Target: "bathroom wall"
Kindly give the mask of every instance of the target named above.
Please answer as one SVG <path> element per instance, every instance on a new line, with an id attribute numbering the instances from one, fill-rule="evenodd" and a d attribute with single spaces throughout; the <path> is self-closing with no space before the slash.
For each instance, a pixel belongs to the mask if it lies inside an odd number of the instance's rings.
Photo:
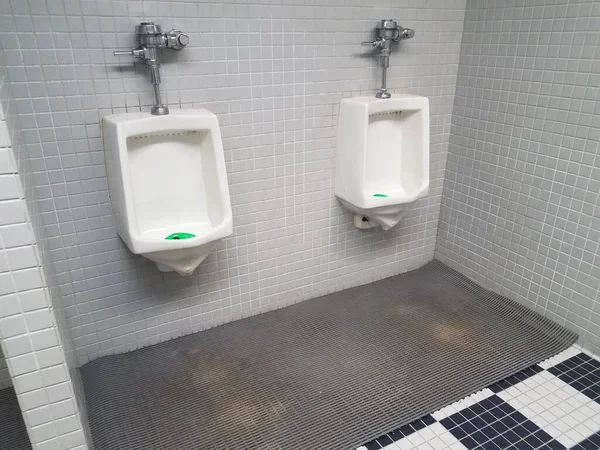
<path id="1" fill-rule="evenodd" d="M 468 1 L 465 23 L 436 253 L 436 257 L 485 286 L 519 301 L 578 332 L 582 346 L 594 352 L 600 351 L 600 206 L 600 157 L 599 152 L 600 130 L 600 2 L 590 1 L 535 0 L 528 1 Z"/>
<path id="2" fill-rule="evenodd" d="M 0 3 L 1 40 L 24 139 L 23 153 L 28 159 L 38 233 L 53 297 L 60 297 L 79 364 L 106 354 L 125 351 L 419 267 L 433 258 L 466 0 L 390 1 L 336 0 L 296 2 L 250 2 L 31 0 Z M 134 48 L 134 25 L 141 20 L 156 20 L 166 29 L 178 26 L 190 34 L 191 43 L 184 51 L 165 55 L 163 91 L 171 108 L 205 107 L 217 114 L 222 128 L 234 217 L 234 231 L 189 279 L 159 272 L 149 261 L 131 254 L 116 235 L 108 198 L 100 124 L 103 114 L 148 110 L 152 99 L 146 72 L 127 58 L 114 58 L 113 50 Z M 417 203 L 397 229 L 387 232 L 357 230 L 333 196 L 333 165 L 338 103 L 343 96 L 373 95 L 379 81 L 378 59 L 359 43 L 370 38 L 378 20 L 391 17 L 416 30 L 416 38 L 402 43 L 391 59 L 389 88 L 431 98 L 431 195 Z"/>
<path id="3" fill-rule="evenodd" d="M 78 406 L 73 396 L 73 385 L 49 296 L 29 213 L 24 197 L 23 185 L 20 179 L 15 148 L 10 143 L 19 141 L 17 129 L 9 125 L 14 117 L 13 111 L 15 104 L 11 99 L 9 86 L 6 82 L 7 72 L 3 63 L 5 54 L 0 51 L 0 292 L 0 356 L 5 355 L 0 361 L 0 388 L 5 387 L 13 383 L 34 450 L 65 449 L 87 449 Z"/>
<path id="4" fill-rule="evenodd" d="M 12 380 L 8 371 L 8 368 L 4 356 L 0 349 L 0 390 L 12 386 Z"/>

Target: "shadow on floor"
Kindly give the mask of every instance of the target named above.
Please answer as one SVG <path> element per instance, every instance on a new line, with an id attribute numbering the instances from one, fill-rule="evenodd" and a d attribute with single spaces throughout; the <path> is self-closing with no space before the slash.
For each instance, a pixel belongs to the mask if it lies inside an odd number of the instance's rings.
<path id="1" fill-rule="evenodd" d="M 32 448 L 27 434 L 26 429 L 16 395 L 12 388 L 0 389 L 0 450 L 31 450 Z"/>

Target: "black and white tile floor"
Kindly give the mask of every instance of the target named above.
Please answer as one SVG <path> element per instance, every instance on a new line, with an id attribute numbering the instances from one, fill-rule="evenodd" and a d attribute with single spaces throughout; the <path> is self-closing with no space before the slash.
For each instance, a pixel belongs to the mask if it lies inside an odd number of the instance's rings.
<path id="1" fill-rule="evenodd" d="M 535 449 L 557 449 L 600 450 L 600 362 L 574 346 L 543 362 L 405 426 L 401 427 L 362 446 L 357 450 L 406 450 L 410 449 L 427 450 L 450 449 L 454 450 L 479 449 L 487 450 L 510 449 L 526 450 Z"/>

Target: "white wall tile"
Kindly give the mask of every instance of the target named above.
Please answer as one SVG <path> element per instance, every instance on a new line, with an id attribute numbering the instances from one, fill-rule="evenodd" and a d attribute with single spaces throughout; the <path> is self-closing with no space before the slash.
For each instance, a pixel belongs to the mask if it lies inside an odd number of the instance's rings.
<path id="1" fill-rule="evenodd" d="M 0 148 L 5 148 L 10 147 L 10 138 L 7 126 L 5 121 L 1 120 L 0 121 Z"/>
<path id="2" fill-rule="evenodd" d="M 0 225 L 7 225 L 21 223 L 25 222 L 26 218 L 24 206 L 23 202 L 20 200 L 10 200 L 6 201 L 0 201 Z"/>
<path id="3" fill-rule="evenodd" d="M 21 269 L 37 267 L 37 259 L 34 248 L 33 246 L 26 246 L 22 247 L 18 247 L 5 250 L 7 256 L 9 265 L 12 270 L 17 270 Z"/>
<path id="4" fill-rule="evenodd" d="M 17 223 L 19 224 L 8 225 L 0 227 L 0 236 L 4 242 L 5 247 L 8 248 L 24 246 L 34 242 L 33 234 L 29 224 L 25 223 Z"/>
<path id="5" fill-rule="evenodd" d="M 0 200 L 6 200 L 18 198 L 21 196 L 19 190 L 17 180 L 17 176 L 13 174 L 6 175 L 0 175 Z"/>
<path id="6" fill-rule="evenodd" d="M 80 412 L 71 389 L 72 380 L 65 366 L 66 356 L 61 344 L 52 312 L 52 307 L 39 262 L 39 257 L 15 164 L 12 147 L 0 148 L 0 349 L 0 389 L 14 386 L 34 450 L 53 447 L 61 450 L 71 448 L 87 449 Z M 9 113 L 8 120 L 14 124 L 14 114 L 16 108 L 7 94 L 3 53 L 0 49 L 0 101 Z M 17 136 L 17 142 L 21 142 L 18 128 L 6 127 L 4 122 L 0 122 L 0 147 L 10 146 L 10 132 Z M 29 194 L 33 194 L 28 172 L 21 174 L 29 189 Z M 51 414 L 55 408 L 58 415 Z"/>
<path id="7" fill-rule="evenodd" d="M 79 364 L 106 354 L 126 351 L 419 267 L 433 257 L 466 0 L 427 3 L 404 0 L 393 2 L 305 2 L 292 7 L 258 2 L 209 5 L 199 1 L 161 4 L 150 1 L 142 11 L 132 3 L 90 2 L 75 0 L 65 9 L 56 5 L 42 13 L 30 7 L 6 16 L 20 37 L 5 58 L 14 100 L 6 107 L 9 130 L 14 134 L 19 166 L 61 332 L 67 355 L 75 355 Z M 103 114 L 149 110 L 153 93 L 144 68 L 112 55 L 113 50 L 135 46 L 134 23 L 155 18 L 165 28 L 180 27 L 190 34 L 191 44 L 180 52 L 165 55 L 162 89 L 171 108 L 205 107 L 217 114 L 222 130 L 234 218 L 234 235 L 223 241 L 190 279 L 158 272 L 153 263 L 131 254 L 116 234 L 108 197 L 100 124 Z M 354 228 L 351 216 L 338 203 L 333 194 L 333 175 L 338 105 L 343 97 L 374 94 L 379 82 L 378 59 L 359 43 L 371 37 L 378 20 L 391 17 L 416 30 L 415 38 L 401 43 L 392 55 L 388 82 L 390 90 L 428 96 L 431 104 L 431 194 L 413 206 L 396 230 L 363 232 Z M 11 111 L 18 111 L 21 133 L 14 133 Z M 236 33 L 221 37 L 236 22 Z"/>
<path id="8" fill-rule="evenodd" d="M 15 170 L 9 149 L 4 148 L 0 148 L 0 174 L 11 174 L 15 172 Z"/>
<path id="9" fill-rule="evenodd" d="M 526 2 L 469 1 L 466 13 L 448 159 L 436 251 L 436 257 L 488 288 L 517 300 L 577 332 L 583 347 L 598 354 L 600 349 L 600 160 L 598 156 L 600 136 L 600 53 L 598 49 L 600 10 L 598 2 L 588 1 L 560 2 L 549 0 L 535 0 Z"/>

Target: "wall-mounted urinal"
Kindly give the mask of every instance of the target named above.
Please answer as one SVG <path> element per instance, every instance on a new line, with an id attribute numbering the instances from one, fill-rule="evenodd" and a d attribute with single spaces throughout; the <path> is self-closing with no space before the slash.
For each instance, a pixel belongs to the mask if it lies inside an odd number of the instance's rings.
<path id="1" fill-rule="evenodd" d="M 360 228 L 371 228 L 379 225 L 385 230 L 392 228 L 399 222 L 410 204 L 427 195 L 429 184 L 429 102 L 427 98 L 413 95 L 398 95 L 392 98 L 382 99 L 371 97 L 346 98 L 341 101 L 337 137 L 337 145 L 335 185 L 335 194 L 343 206 L 355 214 L 355 225 Z"/>
<path id="2" fill-rule="evenodd" d="M 232 234 L 232 216 L 220 130 L 216 116 L 207 110 L 178 110 L 164 116 L 156 116 L 146 113 L 120 114 L 105 116 L 103 120 L 103 135 L 110 196 L 117 232 L 133 253 L 142 255 L 155 262 L 161 271 L 175 271 L 184 276 L 190 275 L 215 247 L 218 241 Z"/>

